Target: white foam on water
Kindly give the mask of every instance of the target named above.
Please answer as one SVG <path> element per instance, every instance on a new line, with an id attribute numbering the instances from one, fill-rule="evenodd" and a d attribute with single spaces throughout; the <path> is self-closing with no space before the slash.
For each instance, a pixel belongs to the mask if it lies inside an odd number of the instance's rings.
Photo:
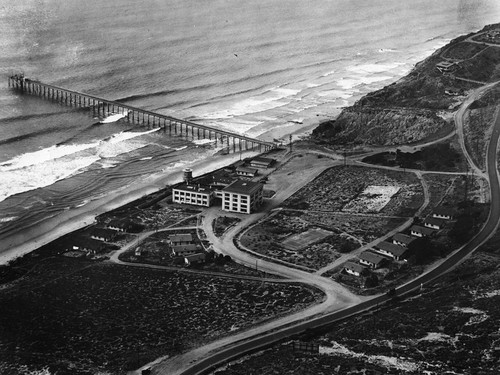
<path id="1" fill-rule="evenodd" d="M 117 114 L 113 114 L 106 117 L 102 120 L 100 122 L 101 124 L 112 123 L 117 121 L 127 116 L 127 112 L 126 110 L 123 114 L 119 113 Z"/>
<path id="2" fill-rule="evenodd" d="M 4 223 L 8 222 L 13 221 L 18 218 L 16 217 L 18 216 L 10 216 L 8 217 L 0 218 L 0 223 Z"/>
<path id="3" fill-rule="evenodd" d="M 192 142 L 197 145 L 201 145 L 210 144 L 215 142 L 215 140 L 205 139 L 200 139 L 198 140 L 193 140 Z"/>

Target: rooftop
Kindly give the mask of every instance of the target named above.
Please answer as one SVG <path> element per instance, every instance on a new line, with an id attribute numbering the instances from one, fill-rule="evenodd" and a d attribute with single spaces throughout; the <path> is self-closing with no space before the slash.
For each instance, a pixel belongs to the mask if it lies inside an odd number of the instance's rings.
<path id="1" fill-rule="evenodd" d="M 260 157 L 256 157 L 252 159 L 252 162 L 259 163 L 271 164 L 276 160 L 269 158 Z"/>
<path id="2" fill-rule="evenodd" d="M 432 234 L 435 233 L 435 230 L 430 228 L 420 226 L 416 225 L 413 225 L 410 229 L 410 231 L 420 233 L 427 236 Z"/>
<path id="3" fill-rule="evenodd" d="M 424 221 L 425 224 L 436 225 L 440 227 L 441 227 L 444 225 L 445 221 L 441 219 L 437 218 L 429 217 L 427 217 Z"/>
<path id="4" fill-rule="evenodd" d="M 403 243 L 407 245 L 408 245 L 415 240 L 415 238 L 405 234 L 401 233 L 397 233 L 392 237 L 395 241 Z"/>
<path id="5" fill-rule="evenodd" d="M 258 169 L 254 168 L 252 168 L 240 166 L 236 169 L 238 173 L 239 172 L 255 174 L 258 172 Z"/>
<path id="6" fill-rule="evenodd" d="M 350 269 L 351 270 L 355 272 L 361 273 L 365 271 L 367 268 L 359 264 L 348 261 L 344 264 L 344 268 Z"/>
<path id="7" fill-rule="evenodd" d="M 369 251 L 363 251 L 359 256 L 359 258 L 366 261 L 374 264 L 378 264 L 384 260 L 385 258 Z"/>
<path id="8" fill-rule="evenodd" d="M 187 185 L 189 184 L 182 184 L 173 188 L 173 189 L 177 190 L 193 192 L 196 192 L 208 194 L 212 192 L 212 188 L 198 184 L 193 184 Z"/>
<path id="9" fill-rule="evenodd" d="M 240 180 L 238 180 L 223 189 L 224 192 L 227 192 L 241 194 L 251 194 L 259 190 L 260 189 L 262 189 L 263 185 L 257 182 Z"/>
<path id="10" fill-rule="evenodd" d="M 376 245 L 376 248 L 391 253 L 396 256 L 400 256 L 404 254 L 407 250 L 406 248 L 384 241 L 383 241 Z"/>
<path id="11" fill-rule="evenodd" d="M 170 235 L 169 238 L 171 242 L 189 242 L 193 241 L 193 237 L 192 234 L 188 233 L 184 233 L 186 234 L 180 234 Z"/>

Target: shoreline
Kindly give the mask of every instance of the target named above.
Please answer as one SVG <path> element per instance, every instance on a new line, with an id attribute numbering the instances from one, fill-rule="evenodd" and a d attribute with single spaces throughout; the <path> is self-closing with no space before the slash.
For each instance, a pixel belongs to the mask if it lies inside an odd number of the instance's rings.
<path id="1" fill-rule="evenodd" d="M 182 171 L 183 169 L 151 176 L 143 180 L 138 181 L 121 190 L 114 191 L 103 197 L 91 201 L 83 206 L 70 209 L 62 213 L 4 238 L 0 240 L 0 266 L 5 265 L 16 258 L 23 256 L 51 242 L 64 235 L 94 223 L 96 216 L 120 207 L 145 196 L 156 192 L 167 186 L 180 182 L 183 176 Z M 240 152 L 227 155 L 218 155 L 214 160 L 206 159 L 189 166 L 197 176 L 219 169 L 240 159 Z M 241 155 L 245 157 L 256 155 L 260 152 L 248 151 Z"/>

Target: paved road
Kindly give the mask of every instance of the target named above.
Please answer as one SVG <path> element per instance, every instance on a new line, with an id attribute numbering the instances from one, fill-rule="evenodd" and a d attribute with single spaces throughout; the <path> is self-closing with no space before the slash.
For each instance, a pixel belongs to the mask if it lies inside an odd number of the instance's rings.
<path id="1" fill-rule="evenodd" d="M 198 375 L 225 362 L 238 358 L 247 353 L 269 346 L 286 338 L 312 330 L 327 327 L 340 320 L 377 306 L 390 300 L 392 298 L 383 294 L 350 307 L 271 332 L 216 350 L 213 354 L 198 361 L 184 371 L 181 375 Z M 486 222 L 476 236 L 468 243 L 456 251 L 448 258 L 421 276 L 397 289 L 397 295 L 403 295 L 417 289 L 423 284 L 429 283 L 455 267 L 492 236 L 497 229 L 500 218 L 500 193 L 499 178 L 497 168 L 497 156 L 498 142 L 500 135 L 500 114 L 497 114 L 491 138 L 488 146 L 486 163 L 487 167 L 487 175 L 490 181 L 491 199 L 490 213 Z"/>

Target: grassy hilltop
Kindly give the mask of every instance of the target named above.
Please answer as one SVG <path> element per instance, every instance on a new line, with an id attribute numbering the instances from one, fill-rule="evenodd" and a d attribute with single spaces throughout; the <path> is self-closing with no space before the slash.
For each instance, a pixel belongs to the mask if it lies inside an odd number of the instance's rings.
<path id="1" fill-rule="evenodd" d="M 312 138 L 319 143 L 335 145 L 340 144 L 394 145 L 412 143 L 432 139 L 449 132 L 451 128 L 450 122 L 445 120 L 447 114 L 450 114 L 463 99 L 468 90 L 478 87 L 485 83 L 500 80 L 500 43 L 497 48 L 491 41 L 485 38 L 486 33 L 500 28 L 500 24 L 487 26 L 481 31 L 456 38 L 423 61 L 417 64 L 409 74 L 400 80 L 377 91 L 367 94 L 352 106 L 344 109 L 337 119 L 322 123 L 313 131 Z M 450 71 L 440 71 L 436 66 L 441 62 L 450 62 L 454 64 Z"/>

